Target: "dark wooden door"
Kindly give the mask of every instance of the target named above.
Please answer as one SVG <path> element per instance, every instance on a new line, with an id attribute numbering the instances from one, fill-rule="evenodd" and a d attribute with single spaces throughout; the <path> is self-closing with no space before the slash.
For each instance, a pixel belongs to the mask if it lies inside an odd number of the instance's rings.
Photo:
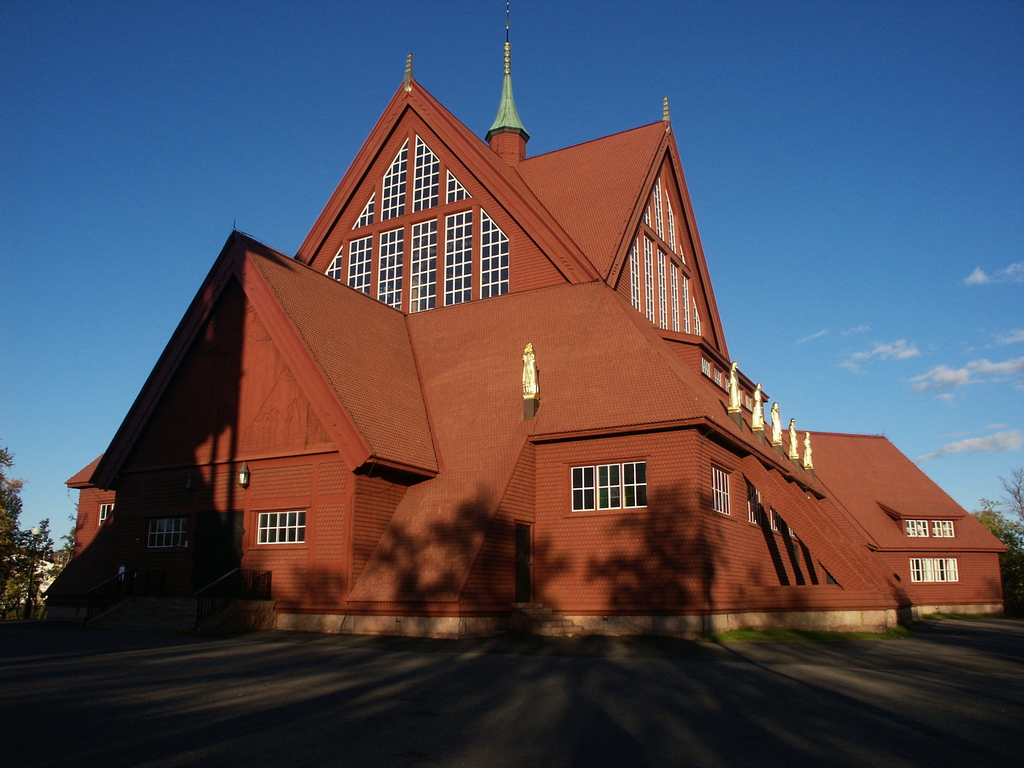
<path id="1" fill-rule="evenodd" d="M 527 524 L 517 524 L 515 528 L 515 594 L 514 601 L 518 603 L 531 603 L 532 587 L 531 568 L 532 564 L 531 555 L 531 526 Z"/>
<path id="2" fill-rule="evenodd" d="M 240 567 L 242 554 L 243 514 L 241 510 L 218 511 L 214 510 L 198 512 L 196 529 L 194 537 L 193 586 L 194 591 L 206 586 L 221 576 Z"/>

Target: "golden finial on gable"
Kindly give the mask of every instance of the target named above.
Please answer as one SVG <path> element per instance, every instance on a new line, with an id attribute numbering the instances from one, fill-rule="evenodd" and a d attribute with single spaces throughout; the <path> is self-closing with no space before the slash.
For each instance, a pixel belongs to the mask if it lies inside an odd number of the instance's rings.
<path id="1" fill-rule="evenodd" d="M 407 92 L 411 92 L 412 88 L 413 70 L 413 55 L 410 51 L 407 56 L 404 79 L 404 90 Z"/>

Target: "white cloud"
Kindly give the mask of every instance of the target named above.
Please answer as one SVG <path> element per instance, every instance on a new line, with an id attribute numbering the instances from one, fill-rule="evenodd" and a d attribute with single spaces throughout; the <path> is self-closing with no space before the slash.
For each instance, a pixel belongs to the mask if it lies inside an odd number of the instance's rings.
<path id="1" fill-rule="evenodd" d="M 808 341 L 816 339 L 828 334 L 830 332 L 826 329 L 823 329 L 815 333 L 800 339 L 796 341 L 796 344 L 802 344 Z"/>
<path id="2" fill-rule="evenodd" d="M 1024 357 L 993 363 L 986 359 L 971 360 L 964 368 L 955 369 L 942 365 L 933 368 L 926 373 L 910 379 L 913 384 L 914 391 L 940 390 L 955 388 L 972 383 L 980 383 L 986 381 L 997 381 L 1024 375 Z"/>
<path id="3" fill-rule="evenodd" d="M 947 444 L 935 452 L 918 457 L 917 461 L 925 461 L 949 455 L 961 453 L 996 452 L 1017 450 L 1024 446 L 1024 436 L 1018 431 L 1012 430 L 995 434 L 982 438 L 971 438 Z"/>
<path id="4" fill-rule="evenodd" d="M 981 267 L 976 267 L 974 271 L 962 282 L 967 285 L 981 285 L 993 283 L 1014 282 L 1024 282 L 1024 261 L 1011 264 L 1006 267 L 991 274 L 986 273 Z"/>
<path id="5" fill-rule="evenodd" d="M 853 354 L 840 365 L 854 372 L 860 372 L 860 363 L 874 358 L 903 360 L 920 355 L 920 352 L 914 344 L 908 344 L 905 340 L 901 339 L 892 343 L 877 343 L 871 350 L 859 352 Z"/>
<path id="6" fill-rule="evenodd" d="M 986 425 L 985 429 L 990 430 L 1005 428 L 1008 425 L 1004 423 L 994 423 L 992 424 Z"/>
<path id="7" fill-rule="evenodd" d="M 843 337 L 856 333 L 865 332 L 870 330 L 870 326 L 865 324 L 861 325 L 853 328 L 851 328 L 840 333 Z"/>
<path id="8" fill-rule="evenodd" d="M 1015 343 L 1024 342 L 1024 328 L 1020 329 L 1013 329 L 1004 335 L 996 337 L 996 344 L 1001 346 Z"/>

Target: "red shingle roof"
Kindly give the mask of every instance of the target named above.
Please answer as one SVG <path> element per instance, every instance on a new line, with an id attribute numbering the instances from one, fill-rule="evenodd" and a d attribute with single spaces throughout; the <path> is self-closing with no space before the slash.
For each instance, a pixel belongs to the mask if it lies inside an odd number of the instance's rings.
<path id="1" fill-rule="evenodd" d="M 72 477 L 65 481 L 65 484 L 71 488 L 82 488 L 90 486 L 92 474 L 104 455 L 102 454 L 85 467 L 77 472 Z"/>
<path id="2" fill-rule="evenodd" d="M 665 135 L 665 123 L 660 122 L 528 159 L 518 165 L 517 170 L 541 201 L 580 247 L 602 275 L 607 275 L 618 247 L 626 234 L 626 226 L 642 192 L 641 187 L 653 164 L 656 151 Z"/>

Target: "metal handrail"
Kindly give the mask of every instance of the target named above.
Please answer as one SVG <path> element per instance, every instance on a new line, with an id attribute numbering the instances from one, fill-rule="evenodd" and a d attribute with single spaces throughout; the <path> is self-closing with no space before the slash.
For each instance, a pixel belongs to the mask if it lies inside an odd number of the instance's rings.
<path id="1" fill-rule="evenodd" d="M 197 628 L 213 615 L 227 607 L 232 602 L 243 599 L 267 601 L 271 600 L 272 571 L 258 571 L 236 568 L 197 591 L 194 596 L 197 602 L 197 610 L 195 624 Z"/>
<path id="2" fill-rule="evenodd" d="M 160 596 L 164 595 L 165 572 L 161 570 L 148 570 L 130 569 L 121 572 L 90 589 L 86 594 L 88 605 L 85 621 L 88 622 L 108 609 L 132 596 Z"/>

